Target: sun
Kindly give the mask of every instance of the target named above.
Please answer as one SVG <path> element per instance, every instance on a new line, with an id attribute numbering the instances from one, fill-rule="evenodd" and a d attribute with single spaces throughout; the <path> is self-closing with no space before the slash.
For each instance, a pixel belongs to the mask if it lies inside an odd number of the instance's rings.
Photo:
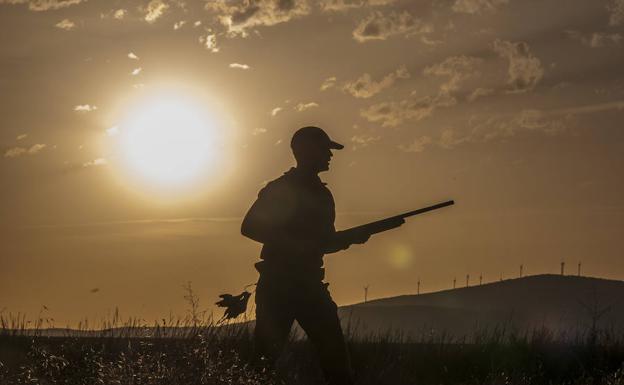
<path id="1" fill-rule="evenodd" d="M 134 177 L 140 178 L 152 185 L 171 187 L 187 185 L 197 180 L 201 175 L 205 174 L 214 162 L 217 154 L 215 122 L 204 105 L 191 97 L 175 94 L 151 96 L 134 107 L 119 126 L 120 137 L 119 145 L 124 163 Z"/>

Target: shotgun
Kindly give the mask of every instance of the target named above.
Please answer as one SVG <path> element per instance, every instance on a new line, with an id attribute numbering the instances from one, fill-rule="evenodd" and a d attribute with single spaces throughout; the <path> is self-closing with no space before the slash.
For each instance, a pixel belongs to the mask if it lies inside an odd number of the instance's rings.
<path id="1" fill-rule="evenodd" d="M 371 235 L 386 231 L 401 226 L 406 218 L 434 210 L 449 206 L 454 204 L 454 200 L 450 200 L 441 203 L 407 212 L 369 223 L 344 230 L 340 232 L 342 237 L 343 236 L 348 239 L 352 237 L 358 237 L 358 235 L 365 234 Z"/>

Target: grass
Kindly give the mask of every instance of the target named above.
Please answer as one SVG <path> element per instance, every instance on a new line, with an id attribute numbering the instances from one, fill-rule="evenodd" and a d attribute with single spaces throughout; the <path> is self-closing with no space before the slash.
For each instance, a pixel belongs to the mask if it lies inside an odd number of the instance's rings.
<path id="1" fill-rule="evenodd" d="M 254 357 L 251 327 L 247 323 L 221 324 L 206 313 L 199 311 L 199 303 L 188 283 L 185 297 L 190 306 L 187 317 L 162 319 L 150 325 L 137 319 L 121 320 L 118 312 L 95 328 L 85 321 L 76 329 L 51 329 L 54 321 L 46 315 L 48 309 L 43 309 L 35 322 L 29 322 L 23 314 L 12 316 L 0 312 L 0 385 L 27 384 L 92 385 L 96 384 L 145 385 L 297 384 L 308 385 L 323 383 L 313 349 L 305 339 L 293 338 L 275 366 Z M 545 329 L 522 333 L 506 327 L 478 331 L 462 340 L 443 334 L 431 334 L 424 331 L 418 338 L 408 338 L 396 332 L 362 336 L 355 333 L 358 325 L 349 324 L 345 330 L 357 385 L 446 384 L 497 384 L 561 384 L 624 385 L 624 337 L 610 331 L 593 328 L 582 335 L 556 335 Z"/>
<path id="2" fill-rule="evenodd" d="M 0 384 L 143 384 L 147 385 L 240 384 L 318 384 L 322 383 L 314 352 L 305 340 L 292 340 L 274 370 L 265 362 L 253 360 L 253 347 L 250 329 L 242 324 L 225 327 L 202 323 L 193 325 L 158 327 L 133 324 L 110 330 L 91 331 L 90 336 L 45 336 L 43 332 L 35 333 L 5 328 L 0 333 Z M 621 339 L 600 331 L 597 337 L 580 336 L 572 340 L 560 340 L 544 330 L 524 334 L 496 330 L 478 333 L 467 342 L 442 336 L 434 337 L 423 336 L 418 340 L 407 340 L 396 334 L 378 335 L 362 339 L 348 339 L 357 384 L 586 384 L 624 385 L 624 346 Z"/>

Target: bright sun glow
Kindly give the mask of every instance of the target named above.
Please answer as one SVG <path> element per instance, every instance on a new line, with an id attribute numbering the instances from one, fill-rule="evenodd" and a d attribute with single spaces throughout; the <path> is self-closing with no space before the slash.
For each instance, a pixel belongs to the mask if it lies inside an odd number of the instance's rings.
<path id="1" fill-rule="evenodd" d="M 134 109 L 120 126 L 122 152 L 128 165 L 134 173 L 152 183 L 168 186 L 188 184 L 209 168 L 215 159 L 215 130 L 214 123 L 204 107 L 193 99 L 177 96 L 156 97 L 148 99 Z"/>

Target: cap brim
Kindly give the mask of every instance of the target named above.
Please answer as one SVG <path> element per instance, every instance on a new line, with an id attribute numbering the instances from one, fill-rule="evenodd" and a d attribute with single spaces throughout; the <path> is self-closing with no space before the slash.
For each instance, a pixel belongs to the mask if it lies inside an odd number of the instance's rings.
<path id="1" fill-rule="evenodd" d="M 331 149 L 335 149 L 340 150 L 344 148 L 344 146 L 343 145 L 333 141 L 330 141 L 330 145 L 329 148 Z"/>

